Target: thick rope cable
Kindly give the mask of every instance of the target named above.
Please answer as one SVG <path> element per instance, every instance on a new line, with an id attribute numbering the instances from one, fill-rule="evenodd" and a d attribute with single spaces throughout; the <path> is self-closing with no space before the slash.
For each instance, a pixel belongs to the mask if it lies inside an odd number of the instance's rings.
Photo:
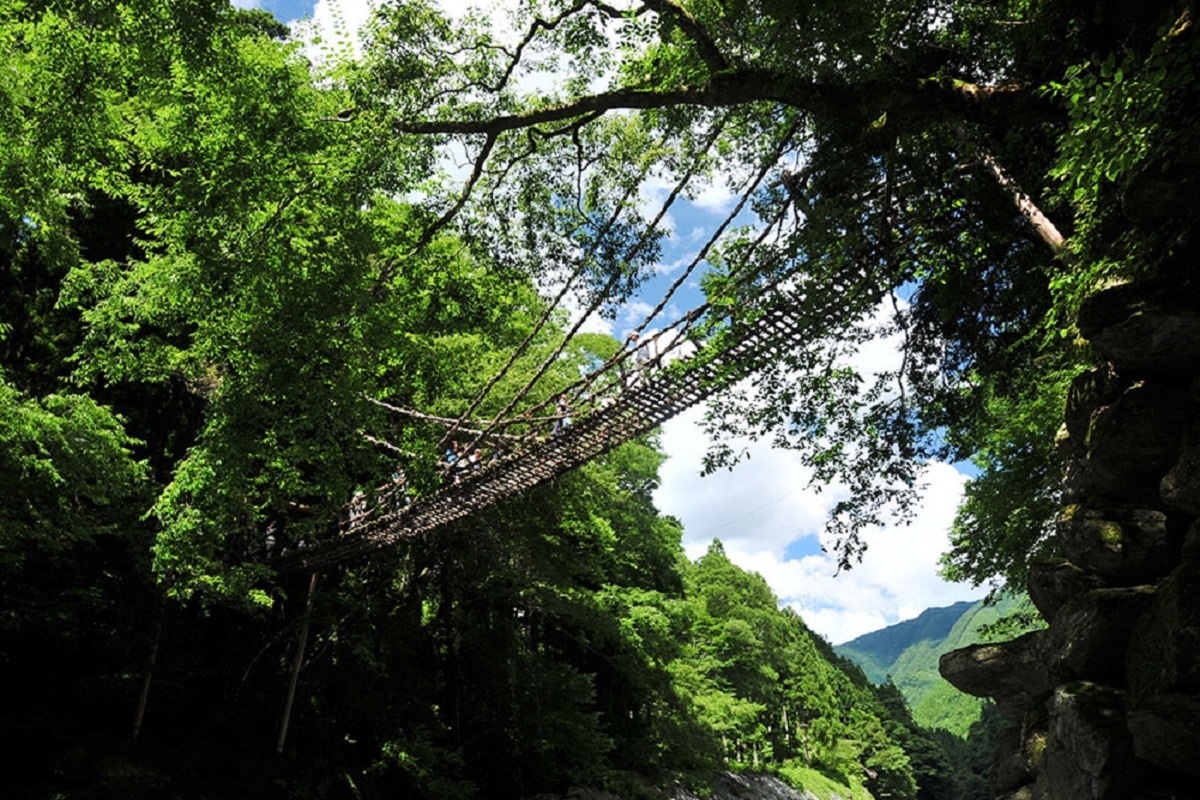
<path id="1" fill-rule="evenodd" d="M 637 181 L 632 182 L 605 223 L 599 230 L 592 244 L 581 256 L 575 269 L 546 308 L 533 329 L 518 346 L 498 372 L 494 374 L 475 396 L 461 416 L 465 419 L 475 412 L 498 382 L 503 378 L 535 339 L 558 308 L 575 281 L 582 273 L 591 257 L 599 247 L 625 210 L 632 195 L 640 189 L 643 180 L 653 165 L 647 162 Z M 728 112 L 718 121 L 700 152 L 706 152 L 716 140 L 729 118 Z M 439 448 L 451 438 L 460 426 L 451 426 L 434 447 Z M 527 386 L 519 395 L 523 396 L 528 390 Z M 612 286 L 610 282 L 601 296 Z"/>
<path id="2" fill-rule="evenodd" d="M 504 364 L 477 393 L 462 414 L 461 419 L 466 420 L 478 409 L 498 382 L 502 379 L 533 342 L 557 309 L 577 278 L 581 275 L 590 257 L 617 221 L 624 210 L 629 199 L 638 188 L 651 167 L 648 163 L 638 181 L 630 186 L 617 205 L 616 210 L 605 222 L 591 247 L 584 253 L 575 269 L 553 299 L 547 306 L 531 331 L 519 344 Z M 439 448 L 449 440 L 460 426 L 451 426 L 435 446 Z"/>
<path id="3" fill-rule="evenodd" d="M 780 138 L 769 159 L 764 160 L 762 168 L 740 193 L 740 199 L 733 211 L 729 213 L 682 273 L 673 283 L 658 303 L 631 334 L 641 334 L 664 309 L 678 290 L 705 259 L 712 248 L 740 213 L 787 148 L 799 127 L 798 121 Z M 622 348 L 607 362 L 591 372 L 586 377 L 566 388 L 561 392 L 576 401 L 587 394 L 596 380 L 615 366 L 623 365 L 638 348 Z M 689 323 L 667 348 L 654 357 L 654 361 L 661 361 L 666 354 L 680 346 L 687 330 L 691 328 Z M 698 310 L 693 309 L 681 321 L 677 321 L 655 335 L 658 339 L 685 320 L 693 321 L 699 317 Z M 548 398 L 532 408 L 536 410 L 549 404 L 553 398 Z M 785 204 L 783 209 L 785 213 L 789 204 Z M 768 231 L 776 222 L 766 227 Z"/>
<path id="4" fill-rule="evenodd" d="M 633 333 L 641 334 L 667 305 L 675 293 L 684 283 L 701 262 L 705 260 L 712 248 L 740 213 L 787 148 L 799 127 L 799 122 L 795 122 L 780 139 L 776 146 L 757 174 L 742 193 L 737 206 L 726 217 L 697 253 L 686 269 L 674 282 L 654 309 L 649 312 L 646 317 Z"/>
<path id="5" fill-rule="evenodd" d="M 575 279 L 581 274 L 589 259 L 626 209 L 631 195 L 641 187 L 641 178 L 629 187 L 591 246 L 580 259 L 576 269 L 543 314 L 534 331 L 525 339 L 499 372 L 493 377 L 472 402 L 464 416 L 469 416 L 527 348 L 559 305 Z M 649 232 L 654 230 L 687 182 L 694 176 L 701 159 L 697 159 L 685 174 L 652 223 L 630 252 L 630 256 L 640 250 L 649 239 Z M 710 132 L 703 147 L 698 149 L 699 154 L 707 153 L 723 131 L 731 115 L 727 112 L 719 119 Z M 620 277 L 620 273 L 616 273 L 599 294 L 597 300 L 580 319 L 585 321 L 599 306 Z M 517 394 L 516 401 L 524 398 L 544 373 L 548 365 L 544 366 Z M 557 358 L 579 328 L 581 322 L 567 335 L 550 360 Z M 486 430 L 490 431 L 516 403 L 512 402 L 501 411 Z M 435 446 L 439 448 L 454 434 L 456 429 L 450 429 Z M 641 175 L 644 179 L 650 167 L 648 163 Z M 469 447 L 474 448 L 480 436 Z"/>
<path id="6" fill-rule="evenodd" d="M 369 397 L 364 397 L 367 401 L 396 414 L 448 428 L 462 422 L 461 418 L 442 417 L 399 406 Z M 461 427 L 458 429 L 473 434 L 481 432 L 479 429 L 488 424 L 488 420 L 467 420 L 466 422 L 475 428 Z M 505 427 L 530 421 L 539 421 L 552 420 L 553 416 L 537 420 L 515 419 L 502 422 L 499 427 Z M 499 437 L 506 438 L 521 438 L 505 434 L 493 434 Z"/>
<path id="7" fill-rule="evenodd" d="M 543 362 L 531 378 L 495 416 L 490 426 L 484 430 L 486 435 L 526 396 L 550 368 L 582 326 L 607 298 L 608 293 L 613 289 L 622 276 L 621 271 L 614 271 L 613 275 L 555 349 Z M 654 218 L 625 257 L 626 260 L 631 259 L 651 241 L 653 232 L 698 170 L 702 159 L 698 157 L 676 184 Z M 726 113 L 714 126 L 705 145 L 699 152 L 704 155 L 721 134 L 730 115 Z M 482 437 L 477 437 L 467 448 L 474 449 Z"/>

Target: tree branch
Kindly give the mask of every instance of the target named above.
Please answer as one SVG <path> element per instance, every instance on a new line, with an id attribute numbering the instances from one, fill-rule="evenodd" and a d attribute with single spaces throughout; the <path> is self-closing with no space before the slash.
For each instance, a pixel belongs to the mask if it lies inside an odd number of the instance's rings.
<path id="1" fill-rule="evenodd" d="M 775 102 L 825 117 L 868 120 L 887 113 L 901 119 L 955 119 L 1004 128 L 1016 120 L 1056 121 L 1064 117 L 1062 108 L 1019 85 L 985 86 L 958 81 L 924 80 L 867 81 L 859 84 L 827 84 L 798 80 L 784 74 L 754 69 L 746 69 L 723 73 L 703 85 L 660 89 L 628 87 L 578 98 L 570 102 L 519 113 L 480 119 L 421 120 L 396 124 L 397 133 L 438 134 L 495 134 L 588 115 L 626 109 L 656 109 L 674 106 L 726 107 L 757 102 Z"/>
<path id="2" fill-rule="evenodd" d="M 730 67 L 728 62 L 706 30 L 681 6 L 674 0 L 644 0 L 645 6 L 657 12 L 661 16 L 667 16 L 673 19 L 680 28 L 695 44 L 698 54 L 713 74 L 726 72 Z"/>
<path id="3" fill-rule="evenodd" d="M 979 159 L 996 180 L 1000 187 L 1009 197 L 1023 217 L 1028 221 L 1036 233 L 1055 255 L 1069 264 L 1074 263 L 1074 256 L 1066 247 L 1064 237 L 1054 224 L 1011 175 L 1009 175 L 991 151 L 981 142 L 971 142 L 965 129 L 960 125 L 957 132 L 963 143 L 973 147 Z"/>

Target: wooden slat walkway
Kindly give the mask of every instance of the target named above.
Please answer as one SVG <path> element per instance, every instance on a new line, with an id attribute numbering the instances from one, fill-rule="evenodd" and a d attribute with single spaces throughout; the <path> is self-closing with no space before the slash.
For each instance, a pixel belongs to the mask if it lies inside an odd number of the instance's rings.
<path id="1" fill-rule="evenodd" d="M 787 307 L 765 311 L 745 328 L 741 338 L 715 355 L 702 349 L 663 368 L 644 370 L 635 385 L 623 389 L 607 407 L 595 409 L 564 431 L 495 462 L 428 497 L 417 499 L 401 508 L 383 491 L 375 507 L 349 523 L 337 538 L 294 551 L 276 560 L 279 571 L 313 570 L 355 561 L 373 552 L 475 514 L 544 483 L 620 445 L 646 433 L 771 362 L 801 334 L 801 323 Z"/>

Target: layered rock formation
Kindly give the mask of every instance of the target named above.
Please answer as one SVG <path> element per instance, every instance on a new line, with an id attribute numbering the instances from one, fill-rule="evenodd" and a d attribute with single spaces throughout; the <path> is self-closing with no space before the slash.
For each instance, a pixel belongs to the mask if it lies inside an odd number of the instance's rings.
<path id="1" fill-rule="evenodd" d="M 1200 288 L 1179 279 L 1119 286 L 1097 293 L 1080 313 L 1080 328 L 1106 364 L 1080 376 L 1072 386 L 1060 441 L 1068 461 L 1056 531 L 1062 558 L 1033 568 L 1027 589 L 1050 627 L 1001 644 L 981 644 L 946 654 L 940 663 L 943 676 L 969 695 L 992 697 L 1014 727 L 999 742 L 992 769 L 993 792 L 1006 800 L 1200 800 L 1200 335 Z"/>

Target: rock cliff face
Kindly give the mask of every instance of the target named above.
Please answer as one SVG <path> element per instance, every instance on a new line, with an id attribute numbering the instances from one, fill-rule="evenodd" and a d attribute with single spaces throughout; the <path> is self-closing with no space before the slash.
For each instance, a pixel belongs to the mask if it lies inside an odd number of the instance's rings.
<path id="1" fill-rule="evenodd" d="M 1000 740 L 991 771 L 993 792 L 1006 800 L 1200 800 L 1200 337 L 1200 289 L 1187 280 L 1112 287 L 1092 297 L 1080 314 L 1080 328 L 1106 364 L 1078 377 L 1071 390 L 1060 442 L 1068 459 L 1057 531 L 1062 559 L 1033 568 L 1027 589 L 1050 627 L 1001 644 L 977 645 L 945 654 L 939 668 L 948 681 L 971 695 L 993 697 L 1014 727 Z"/>

